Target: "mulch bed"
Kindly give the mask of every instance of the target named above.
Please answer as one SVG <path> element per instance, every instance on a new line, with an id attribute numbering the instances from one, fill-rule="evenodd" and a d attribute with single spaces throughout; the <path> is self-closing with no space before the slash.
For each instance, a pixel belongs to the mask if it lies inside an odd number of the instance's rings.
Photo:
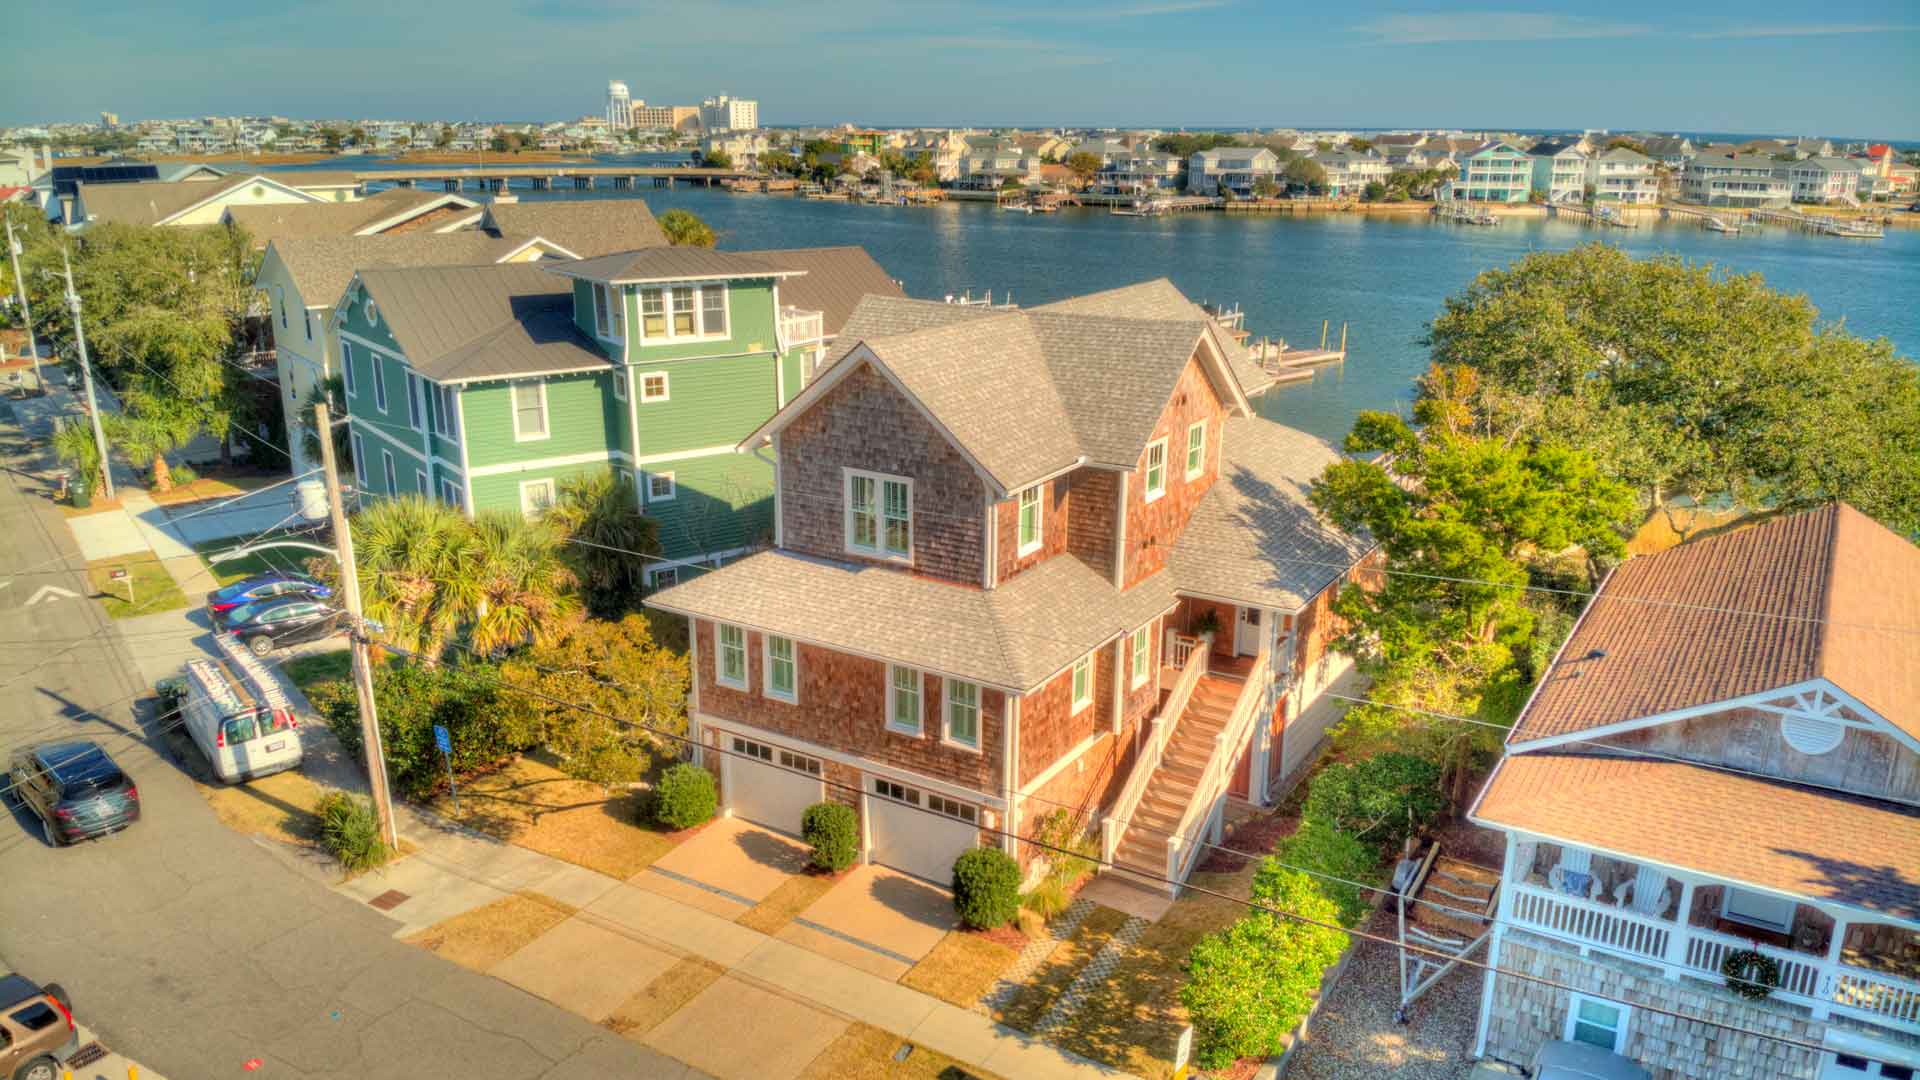
<path id="1" fill-rule="evenodd" d="M 982 930 L 963 928 L 961 932 L 975 935 L 1018 952 L 1028 944 L 1029 938 L 1014 926 L 1009 924 L 997 928 Z"/>
<path id="2" fill-rule="evenodd" d="M 1198 871 L 1212 873 L 1235 873 L 1257 858 L 1270 854 L 1279 841 L 1292 834 L 1298 827 L 1300 819 L 1296 816 L 1275 814 L 1259 816 L 1242 821 L 1228 833 L 1221 845 L 1210 849 L 1208 856 L 1199 864 Z"/>

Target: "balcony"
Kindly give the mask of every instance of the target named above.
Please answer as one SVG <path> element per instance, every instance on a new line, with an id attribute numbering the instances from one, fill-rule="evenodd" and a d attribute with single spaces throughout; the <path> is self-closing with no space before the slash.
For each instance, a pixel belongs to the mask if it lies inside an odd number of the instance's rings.
<path id="1" fill-rule="evenodd" d="M 824 317 L 822 312 L 804 310 L 789 306 L 782 309 L 780 316 L 780 335 L 787 349 L 822 341 L 824 337 Z"/>
<path id="2" fill-rule="evenodd" d="M 1815 1018 L 1837 1015 L 1920 1035 L 1920 930 L 1890 922 L 1870 921 L 1865 912 L 1835 913 L 1821 907 L 1704 878 L 1670 876 L 1662 870 L 1558 845 L 1515 843 L 1505 894 L 1503 920 L 1510 926 L 1663 968 L 1670 977 L 1682 975 L 1718 984 L 1724 980 L 1720 967 L 1731 952 L 1752 948 L 1774 960 L 1781 976 L 1772 998 L 1809 1009 Z M 1650 896 L 1634 895 L 1644 885 Z"/>

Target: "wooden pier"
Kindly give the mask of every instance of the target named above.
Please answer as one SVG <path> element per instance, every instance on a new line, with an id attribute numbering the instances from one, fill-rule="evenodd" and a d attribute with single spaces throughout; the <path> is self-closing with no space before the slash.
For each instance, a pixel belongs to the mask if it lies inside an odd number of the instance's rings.
<path id="1" fill-rule="evenodd" d="M 682 167 L 576 164 L 527 165 L 475 163 L 477 164 L 425 168 L 356 170 L 354 175 L 363 187 L 369 183 L 388 183 L 407 188 L 436 184 L 451 192 L 462 191 L 470 183 L 486 191 L 503 191 L 517 185 L 536 191 L 570 187 L 576 190 L 591 190 L 602 180 L 618 191 L 642 187 L 642 180 L 657 188 L 669 188 L 682 181 L 711 187 L 726 181 L 762 180 L 760 173 L 744 170 Z"/>
<path id="2" fill-rule="evenodd" d="M 1250 346 L 1254 360 L 1280 384 L 1310 380 L 1318 368 L 1343 363 L 1347 355 L 1347 324 L 1343 322 L 1337 348 L 1329 348 L 1330 320 L 1323 320 L 1322 337 L 1318 348 L 1289 348 L 1285 341 L 1271 341 L 1264 339 Z"/>
<path id="3" fill-rule="evenodd" d="M 1626 219 L 1617 208 L 1601 205 L 1591 207 L 1567 204 L 1551 204 L 1549 208 L 1553 217 L 1568 217 L 1580 220 L 1592 227 L 1635 228 L 1636 224 Z"/>
<path id="4" fill-rule="evenodd" d="M 1750 219 L 1797 228 L 1811 233 L 1849 238 L 1883 238 L 1885 231 L 1884 225 L 1873 220 L 1846 219 L 1802 213 L 1796 210 L 1767 210 L 1755 209 L 1747 212 Z"/>

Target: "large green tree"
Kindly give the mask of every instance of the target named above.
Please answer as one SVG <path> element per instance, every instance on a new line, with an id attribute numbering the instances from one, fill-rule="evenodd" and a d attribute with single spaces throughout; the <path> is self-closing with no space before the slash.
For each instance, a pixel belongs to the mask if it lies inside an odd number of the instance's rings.
<path id="1" fill-rule="evenodd" d="M 712 248 L 716 242 L 716 236 L 713 229 L 706 222 L 690 211 L 676 208 L 665 212 L 659 216 L 658 223 L 671 245 Z"/>
<path id="2" fill-rule="evenodd" d="M 1648 508 L 1661 508 L 1677 498 L 1695 502 L 1730 500 L 1745 507 L 1790 510 L 1838 497 L 1904 533 L 1920 532 L 1920 369 L 1884 339 L 1867 340 L 1824 321 L 1809 300 L 1769 289 L 1759 274 L 1732 274 L 1670 256 L 1637 259 L 1597 242 L 1568 252 L 1530 254 L 1511 266 L 1482 273 L 1464 292 L 1449 299 L 1428 335 L 1435 363 L 1471 367 L 1482 379 L 1477 407 L 1492 430 L 1530 439 L 1547 434 L 1590 453 L 1606 475 L 1633 485 Z"/>
<path id="3" fill-rule="evenodd" d="M 1100 170 L 1103 164 L 1100 156 L 1084 150 L 1070 154 L 1062 164 L 1073 174 L 1077 186 L 1085 187 Z"/>
<path id="4" fill-rule="evenodd" d="M 519 652 L 501 666 L 506 681 L 534 692 L 527 697 L 544 725 L 544 740 L 570 775 L 609 786 L 640 779 L 656 751 L 675 749 L 669 737 L 686 732 L 686 705 L 690 674 L 686 656 L 655 644 L 644 616 L 629 615 L 619 621 L 587 620 L 562 639 Z"/>

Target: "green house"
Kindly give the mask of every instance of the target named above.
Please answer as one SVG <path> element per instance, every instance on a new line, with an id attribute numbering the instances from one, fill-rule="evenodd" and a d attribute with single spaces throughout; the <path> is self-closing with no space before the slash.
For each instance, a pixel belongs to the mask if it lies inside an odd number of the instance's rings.
<path id="1" fill-rule="evenodd" d="M 644 513 L 658 521 L 664 557 L 648 571 L 655 585 L 677 580 L 690 567 L 711 566 L 771 541 L 774 484 L 771 458 L 737 452 L 736 445 L 811 381 L 833 335 L 864 294 L 904 295 L 860 247 L 751 252 L 661 246 L 582 260 L 482 266 L 370 269 L 357 271 L 335 309 L 354 467 L 361 499 L 416 494 L 437 498 L 472 513 L 493 508 L 535 515 L 556 498 L 563 478 L 606 468 L 633 485 Z"/>

